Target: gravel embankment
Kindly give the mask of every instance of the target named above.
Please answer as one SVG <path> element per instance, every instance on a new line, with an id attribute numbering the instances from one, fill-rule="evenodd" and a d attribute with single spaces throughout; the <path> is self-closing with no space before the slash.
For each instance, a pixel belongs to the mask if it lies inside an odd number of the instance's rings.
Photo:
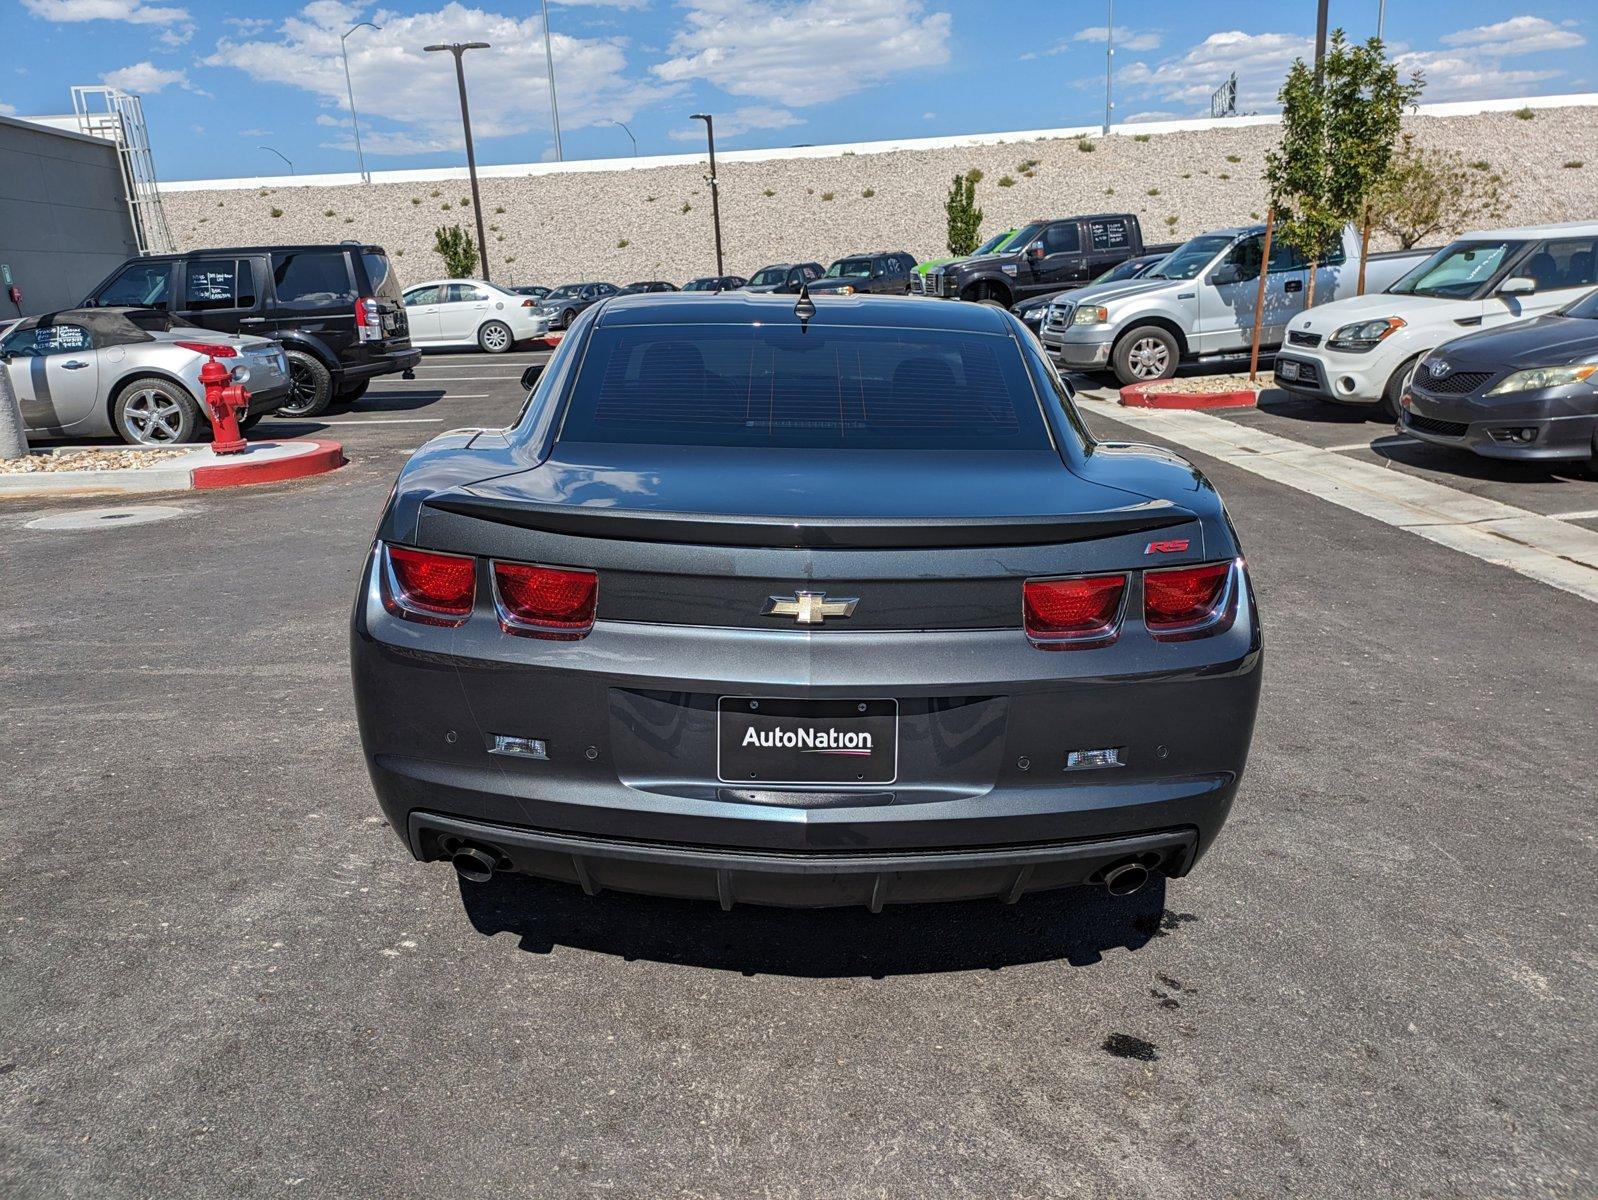
<path id="1" fill-rule="evenodd" d="M 727 271 L 748 274 L 767 262 L 831 259 L 860 249 L 903 248 L 923 258 L 944 254 L 943 201 L 952 175 L 977 166 L 986 173 L 978 192 L 988 232 L 1040 216 L 1100 211 L 1134 211 L 1151 243 L 1183 239 L 1204 230 L 1258 219 L 1264 208 L 1263 154 L 1280 136 L 1276 125 L 1095 139 L 1083 150 L 1075 139 L 721 165 L 722 220 Z M 498 282 L 555 284 L 580 279 L 683 279 L 714 271 L 710 202 L 701 167 L 684 165 L 644 170 L 533 176 L 482 181 L 491 273 Z M 167 193 L 163 201 L 179 247 L 362 239 L 381 243 L 398 257 L 401 277 L 410 283 L 442 274 L 442 262 L 431 247 L 436 226 L 473 223 L 466 183 L 432 183 Z M 1509 113 L 1411 118 L 1406 125 L 1422 145 L 1459 150 L 1471 161 L 1485 161 L 1509 179 L 1509 222 L 1538 223 L 1598 217 L 1598 108 L 1540 109 L 1530 121 Z M 1030 177 L 1018 168 L 1035 159 Z"/>

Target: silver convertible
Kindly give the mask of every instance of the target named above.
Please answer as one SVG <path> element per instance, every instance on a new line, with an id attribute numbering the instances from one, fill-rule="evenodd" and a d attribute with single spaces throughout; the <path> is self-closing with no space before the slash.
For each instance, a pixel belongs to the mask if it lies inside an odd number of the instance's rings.
<path id="1" fill-rule="evenodd" d="M 60 311 L 17 321 L 0 341 L 0 362 L 19 401 L 24 424 L 30 437 L 94 438 L 114 435 L 129 443 L 161 445 L 203 441 L 209 436 L 209 415 L 198 374 L 208 357 L 216 357 L 252 395 L 246 427 L 289 400 L 290 378 L 282 347 L 270 340 L 229 335 L 187 324 L 163 312 L 150 309 L 101 308 Z"/>

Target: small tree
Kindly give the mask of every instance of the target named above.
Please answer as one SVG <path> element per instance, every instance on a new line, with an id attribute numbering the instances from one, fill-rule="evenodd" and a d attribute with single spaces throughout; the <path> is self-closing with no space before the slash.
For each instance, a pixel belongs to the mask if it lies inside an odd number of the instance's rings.
<path id="1" fill-rule="evenodd" d="M 975 204 L 974 196 L 976 183 L 980 176 L 973 171 L 954 177 L 945 205 L 947 217 L 947 245 L 951 254 L 962 257 L 972 254 L 979 244 L 983 213 Z"/>
<path id="2" fill-rule="evenodd" d="M 1278 95 L 1282 106 L 1282 133 L 1280 145 L 1266 153 L 1265 175 L 1277 239 L 1298 250 L 1307 262 L 1314 263 L 1333 246 L 1343 223 L 1334 206 L 1328 138 L 1327 89 L 1317 85 L 1313 71 L 1301 58 L 1294 62 Z M 1316 270 L 1310 270 L 1305 306 L 1314 305 Z"/>
<path id="3" fill-rule="evenodd" d="M 1503 218 L 1507 208 L 1507 179 L 1496 171 L 1470 166 L 1457 152 L 1420 149 L 1414 143 L 1413 135 L 1406 134 L 1372 195 L 1370 209 L 1373 227 L 1391 236 L 1406 250 L 1437 234 L 1451 234 L 1473 226 L 1491 224 Z"/>
<path id="4" fill-rule="evenodd" d="M 30 452 L 18 399 L 11 385 L 5 364 L 0 363 L 0 461 L 25 457 Z"/>
<path id="5" fill-rule="evenodd" d="M 453 278 L 469 278 L 476 269 L 479 259 L 478 250 L 471 236 L 458 225 L 439 227 L 435 232 L 435 250 L 444 260 L 446 273 Z"/>

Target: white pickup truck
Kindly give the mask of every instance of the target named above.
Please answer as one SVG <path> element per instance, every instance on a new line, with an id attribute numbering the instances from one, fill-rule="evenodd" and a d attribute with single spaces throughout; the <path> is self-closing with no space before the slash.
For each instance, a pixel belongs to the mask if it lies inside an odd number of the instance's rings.
<path id="1" fill-rule="evenodd" d="M 1340 403 L 1380 407 L 1386 416 L 1397 420 L 1399 400 L 1420 357 L 1441 344 L 1468 333 L 1534 317 L 1559 309 L 1598 286 L 1598 221 L 1471 232 L 1433 254 L 1384 291 L 1339 301 L 1295 315 L 1287 325 L 1286 342 L 1274 365 L 1277 384 L 1290 391 Z"/>
<path id="2" fill-rule="evenodd" d="M 1039 340 L 1064 368 L 1081 371 L 1112 369 L 1123 385 L 1171 377 L 1182 362 L 1247 353 L 1251 342 L 1258 299 L 1264 228 L 1263 224 L 1205 233 L 1181 245 L 1153 270 L 1139 278 L 1077 289 L 1058 296 L 1043 318 Z M 1290 321 L 1302 311 L 1307 294 L 1308 266 L 1298 251 L 1276 241 L 1267 267 L 1261 345 L 1268 353 L 1280 345 Z M 1341 243 L 1316 268 L 1316 299 L 1324 300 L 1353 295 L 1357 284 L 1360 240 L 1352 227 L 1345 229 Z M 1378 290 L 1398 279 L 1426 257 L 1428 250 L 1372 255 L 1367 263 L 1366 290 Z"/>

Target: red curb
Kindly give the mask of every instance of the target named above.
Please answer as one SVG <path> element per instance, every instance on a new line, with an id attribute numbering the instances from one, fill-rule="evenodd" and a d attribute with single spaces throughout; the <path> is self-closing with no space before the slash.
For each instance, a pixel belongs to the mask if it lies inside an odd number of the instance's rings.
<path id="1" fill-rule="evenodd" d="M 307 439 L 314 449 L 302 454 L 252 463 L 247 461 L 194 468 L 190 474 L 193 489 L 202 490 L 283 481 L 332 471 L 345 463 L 341 444 L 331 440 Z"/>
<path id="2" fill-rule="evenodd" d="M 1122 406 L 1163 409 L 1194 410 L 1256 407 L 1258 393 L 1251 390 L 1215 393 L 1188 393 L 1172 391 L 1149 391 L 1144 385 L 1130 385 L 1121 389 L 1119 402 Z"/>

